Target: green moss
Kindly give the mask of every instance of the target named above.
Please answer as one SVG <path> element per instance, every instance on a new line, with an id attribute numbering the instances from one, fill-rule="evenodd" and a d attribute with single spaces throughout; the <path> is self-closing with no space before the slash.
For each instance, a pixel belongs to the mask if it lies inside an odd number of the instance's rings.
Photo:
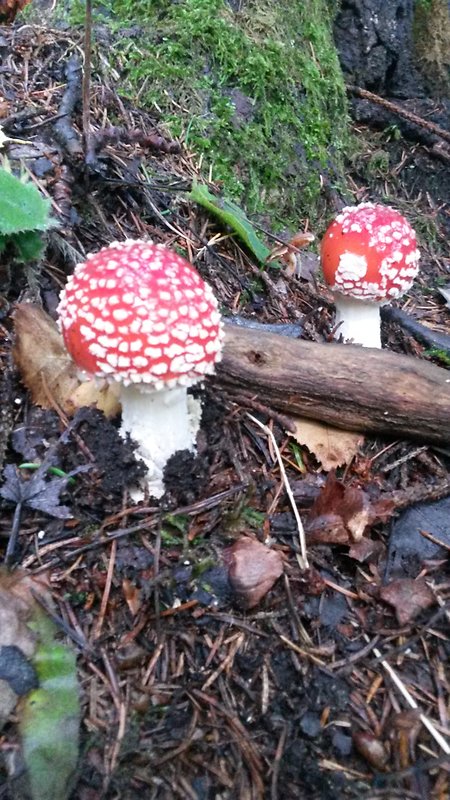
<path id="1" fill-rule="evenodd" d="M 442 350 L 438 348 L 432 348 L 432 349 L 425 351 L 425 355 L 438 361 L 445 365 L 450 367 L 450 355 L 448 351 Z"/>
<path id="2" fill-rule="evenodd" d="M 123 88 L 132 99 L 160 114 L 174 136 L 182 138 L 189 149 L 202 158 L 203 172 L 222 182 L 226 193 L 246 206 L 249 212 L 271 211 L 281 221 L 298 225 L 299 216 L 314 216 L 319 192 L 321 171 L 342 174 L 342 157 L 347 145 L 347 120 L 345 91 L 335 48 L 332 40 L 330 14 L 326 0 L 311 0 L 294 4 L 288 0 L 275 3 L 264 0 L 247 0 L 240 12 L 234 12 L 225 0 L 187 0 L 169 3 L 150 0 L 106 0 L 103 19 L 120 34 L 109 58 L 124 76 Z M 122 32 L 126 25 L 142 27 L 142 34 L 132 40 Z M 244 115 L 236 107 L 240 101 L 246 106 Z"/>

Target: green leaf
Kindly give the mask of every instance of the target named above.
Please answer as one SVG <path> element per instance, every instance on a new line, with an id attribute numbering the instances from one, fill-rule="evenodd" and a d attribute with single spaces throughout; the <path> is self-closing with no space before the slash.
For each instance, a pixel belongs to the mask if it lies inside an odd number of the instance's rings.
<path id="1" fill-rule="evenodd" d="M 24 758 L 28 771 L 32 800 L 66 800 L 70 793 L 70 779 L 75 770 L 78 758 L 80 713 L 75 656 L 72 650 L 55 639 L 56 627 L 40 608 L 34 611 L 30 626 L 37 632 L 39 644 L 32 660 L 39 678 L 39 688 L 31 692 L 24 701 L 20 722 Z"/>
<path id="2" fill-rule="evenodd" d="M 224 198 L 218 197 L 210 193 L 206 186 L 194 182 L 192 189 L 188 196 L 193 201 L 201 205 L 212 213 L 231 228 L 240 238 L 261 264 L 265 264 L 271 252 L 262 242 L 257 235 L 251 223 L 242 209 L 234 203 Z"/>
<path id="3" fill-rule="evenodd" d="M 26 262 L 39 260 L 42 254 L 44 246 L 41 234 L 36 231 L 26 231 L 14 235 L 11 240 L 14 245 L 16 253 L 16 259 L 21 262 Z"/>
<path id="4" fill-rule="evenodd" d="M 44 199 L 34 184 L 22 181 L 4 168 L 0 168 L 0 235 L 9 235 L 19 233 L 24 231 L 45 230 L 49 227 L 49 216 L 50 202 Z"/>

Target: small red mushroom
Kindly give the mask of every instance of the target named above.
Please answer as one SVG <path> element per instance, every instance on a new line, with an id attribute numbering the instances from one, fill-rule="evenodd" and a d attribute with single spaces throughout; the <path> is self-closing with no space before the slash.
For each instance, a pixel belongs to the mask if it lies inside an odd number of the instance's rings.
<path id="1" fill-rule="evenodd" d="M 143 241 L 128 240 L 109 245 L 77 265 L 62 292 L 58 308 L 59 322 L 67 349 L 79 368 L 99 378 L 118 381 L 121 385 L 122 431 L 138 443 L 138 452 L 147 465 L 149 491 L 152 496 L 159 497 L 163 494 L 163 470 L 170 456 L 182 449 L 193 450 L 198 426 L 189 413 L 187 388 L 213 372 L 215 363 L 220 359 L 223 337 L 223 329 L 216 299 L 211 289 L 185 259 L 161 245 Z"/>
<path id="2" fill-rule="evenodd" d="M 336 335 L 367 347 L 381 347 L 379 309 L 381 304 L 402 296 L 410 287 L 418 272 L 420 252 L 417 248 L 416 235 L 409 223 L 397 210 L 385 205 L 370 203 L 363 203 L 357 206 L 345 207 L 327 229 L 321 244 L 321 263 L 325 281 L 334 293 L 336 309 Z"/>

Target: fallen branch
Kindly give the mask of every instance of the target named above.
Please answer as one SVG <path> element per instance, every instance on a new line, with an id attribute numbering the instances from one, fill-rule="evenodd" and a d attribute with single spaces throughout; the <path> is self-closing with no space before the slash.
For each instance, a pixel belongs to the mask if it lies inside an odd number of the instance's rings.
<path id="1" fill-rule="evenodd" d="M 403 118 L 415 125 L 444 140 L 450 143 L 450 132 L 444 128 L 411 112 L 402 106 L 369 91 L 356 86 L 347 85 L 348 91 L 360 98 L 369 100 L 390 112 Z"/>
<path id="2" fill-rule="evenodd" d="M 226 325 L 226 336 L 223 361 L 219 364 L 217 381 L 230 392 L 242 393 L 243 388 L 262 402 L 285 413 L 323 421 L 339 428 L 415 439 L 441 444 L 450 442 L 450 372 L 424 361 L 386 351 L 339 344 L 321 344 L 291 339 L 274 334 Z"/>

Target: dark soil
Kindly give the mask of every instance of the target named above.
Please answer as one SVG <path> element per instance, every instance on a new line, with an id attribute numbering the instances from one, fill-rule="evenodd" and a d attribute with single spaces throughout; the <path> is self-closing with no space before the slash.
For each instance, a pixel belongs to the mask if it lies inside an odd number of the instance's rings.
<path id="1" fill-rule="evenodd" d="M 222 238 L 217 223 L 184 198 L 196 170 L 186 154 L 168 140 L 147 113 L 124 102 L 113 84 L 93 83 L 91 114 L 97 142 L 86 163 L 80 137 L 79 97 L 74 83 L 76 110 L 64 134 L 54 130 L 63 98 L 67 60 L 80 42 L 70 34 L 24 27 L 0 29 L 3 64 L 0 92 L 8 105 L 2 123 L 7 135 L 30 143 L 9 145 L 8 155 L 15 168 L 22 160 L 51 198 L 60 227 L 50 233 L 45 261 L 5 277 L 0 348 L 1 453 L 5 464 L 44 460 L 51 451 L 64 472 L 87 466 L 61 496 L 71 513 L 68 519 L 52 518 L 52 514 L 23 509 L 13 562 L 34 574 L 48 572 L 62 631 L 76 647 L 83 712 L 80 761 L 71 796 L 80 800 L 152 798 L 206 800 L 400 798 L 444 800 L 449 795 L 448 756 L 412 711 L 384 666 L 389 663 L 442 735 L 449 734 L 448 531 L 432 514 L 450 493 L 450 452 L 411 442 L 367 439 L 352 460 L 329 477 L 305 446 L 294 451 L 277 414 L 264 407 L 264 397 L 246 402 L 206 388 L 197 454 L 176 454 L 167 465 L 165 498 L 134 505 L 127 494 L 142 469 L 131 444 L 119 438 L 118 424 L 92 409 L 81 409 L 70 422 L 50 398 L 48 410 L 37 409 L 12 364 L 13 304 L 18 299 L 32 299 L 54 315 L 59 290 L 78 259 L 115 239 L 148 237 L 185 250 L 219 297 L 225 311 L 267 322 L 301 322 L 305 338 L 328 342 L 333 328 L 332 301 L 313 265 L 309 279 L 282 276 L 275 268 L 261 271 L 233 237 Z M 404 302 L 404 310 L 428 327 L 448 334 L 448 310 L 437 288 L 450 279 L 448 162 L 415 138 L 391 139 L 389 132 L 366 128 L 359 121 L 360 154 L 349 167 L 349 187 L 353 200 L 384 199 L 403 210 L 419 231 L 423 256 L 421 277 Z M 248 609 L 229 577 L 224 551 L 245 535 L 270 545 L 284 560 L 284 574 L 256 607 Z M 308 540 L 309 571 L 299 569 L 298 531 L 270 439 L 247 415 L 247 410 L 273 429 L 307 533 L 326 485 L 330 504 L 325 537 Z M 8 757 L 20 744 L 14 718 L 2 730 L 0 740 L 0 798 L 17 798 L 20 761 Z M 389 546 L 389 536 L 410 506 L 421 512 L 421 528 L 436 540 L 417 534 L 404 562 Z M 392 579 L 425 581 L 433 598 L 412 609 L 416 583 L 409 601 L 384 601 L 380 595 Z M 384 323 L 384 345 L 413 358 L 428 358 L 427 349 L 396 323 Z M 361 542 L 341 538 L 351 489 L 370 512 Z M 1 500 L 0 538 L 5 547 L 13 527 L 14 504 Z M 105 134 L 106 118 L 119 126 Z M 444 369 L 442 356 L 432 355 Z M 145 162 L 148 180 L 139 168 Z"/>

